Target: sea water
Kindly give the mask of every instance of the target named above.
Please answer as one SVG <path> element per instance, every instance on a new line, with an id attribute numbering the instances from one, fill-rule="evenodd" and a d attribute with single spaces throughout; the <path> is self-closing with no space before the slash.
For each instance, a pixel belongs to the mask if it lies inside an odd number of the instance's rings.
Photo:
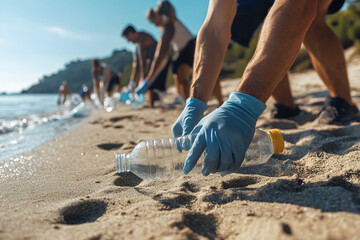
<path id="1" fill-rule="evenodd" d="M 79 117 L 72 114 L 72 110 L 79 100 L 68 102 L 64 105 L 57 105 L 57 94 L 12 94 L 8 95 L 0 95 L 0 161 L 9 157 L 29 151 L 64 132 L 81 122 L 84 118 L 90 114 L 84 114 Z"/>

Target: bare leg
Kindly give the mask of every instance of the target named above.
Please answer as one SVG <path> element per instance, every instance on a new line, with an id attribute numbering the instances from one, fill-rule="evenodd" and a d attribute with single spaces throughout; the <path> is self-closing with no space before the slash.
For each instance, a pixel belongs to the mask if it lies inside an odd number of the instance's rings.
<path id="1" fill-rule="evenodd" d="M 120 84 L 116 84 L 115 87 L 115 92 L 118 93 L 121 91 L 121 87 Z"/>
<path id="2" fill-rule="evenodd" d="M 266 102 L 280 81 L 282 80 L 297 56 L 299 50 L 307 31 L 316 15 L 318 0 L 276 0 L 265 21 L 254 56 L 248 65 L 243 76 L 243 80 L 237 89 L 237 91 L 251 95 L 265 102 Z"/>
<path id="3" fill-rule="evenodd" d="M 184 94 L 180 88 L 179 82 L 177 74 L 172 75 L 174 76 L 174 82 L 177 92 L 177 94 L 183 96 Z"/>
<path id="4" fill-rule="evenodd" d="M 154 107 L 154 100 L 155 102 L 153 92 L 152 90 L 148 90 L 149 97 L 150 103 L 150 107 Z"/>
<path id="5" fill-rule="evenodd" d="M 272 96 L 275 100 L 276 103 L 294 109 L 296 108 L 291 91 L 290 85 L 289 82 L 288 74 L 287 73 L 281 82 L 280 82 L 274 90 L 272 94 Z"/>
<path id="6" fill-rule="evenodd" d="M 220 80 L 217 80 L 213 90 L 212 95 L 215 96 L 218 101 L 219 106 L 223 104 L 223 100 L 222 93 L 221 89 Z"/>
<path id="7" fill-rule="evenodd" d="M 327 10 L 332 0 L 320 0 L 319 3 L 317 16 L 311 25 L 304 39 L 304 44 L 308 50 L 314 67 L 320 77 L 328 89 L 331 96 L 334 97 L 339 97 L 343 99 L 351 105 L 353 105 L 350 95 L 350 90 L 345 59 L 343 49 L 340 41 L 328 26 L 325 20 Z"/>
<path id="8" fill-rule="evenodd" d="M 174 76 L 174 80 L 178 95 L 182 96 L 185 100 L 184 95 L 183 88 L 180 86 L 178 76 L 177 74 L 172 75 Z"/>
<path id="9" fill-rule="evenodd" d="M 184 64 L 181 64 L 178 69 L 177 74 L 176 74 L 173 76 L 177 79 L 179 86 L 180 92 L 183 98 L 186 99 L 189 97 L 190 86 L 187 80 L 187 76 L 191 69 L 188 65 Z"/>

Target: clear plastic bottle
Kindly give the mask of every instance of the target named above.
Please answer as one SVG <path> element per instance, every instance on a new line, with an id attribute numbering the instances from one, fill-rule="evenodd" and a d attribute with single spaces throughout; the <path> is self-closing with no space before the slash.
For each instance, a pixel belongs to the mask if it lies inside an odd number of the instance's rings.
<path id="1" fill-rule="evenodd" d="M 133 150 L 130 154 L 116 154 L 116 164 L 118 173 L 130 171 L 144 179 L 152 179 L 174 177 L 183 175 L 182 171 L 187 153 L 195 139 L 196 135 L 188 135 L 183 137 L 146 141 L 140 142 Z M 246 153 L 244 161 L 241 166 L 246 166 L 262 164 L 266 162 L 273 154 L 281 153 L 284 149 L 284 141 L 281 132 L 277 129 L 273 129 L 268 132 L 257 129 L 256 128 L 253 139 Z M 204 157 L 202 155 L 197 164 L 190 173 L 201 173 Z"/>
<path id="2" fill-rule="evenodd" d="M 116 103 L 116 99 L 115 99 L 112 97 L 105 97 L 104 102 L 104 107 L 107 112 L 111 112 L 115 109 Z"/>

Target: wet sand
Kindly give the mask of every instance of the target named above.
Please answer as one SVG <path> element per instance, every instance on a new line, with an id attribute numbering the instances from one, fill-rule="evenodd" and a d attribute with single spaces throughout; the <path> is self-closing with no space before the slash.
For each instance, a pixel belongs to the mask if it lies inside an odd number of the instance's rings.
<path id="1" fill-rule="evenodd" d="M 233 239 L 360 239 L 360 123 L 343 126 L 321 125 L 315 120 L 328 93 L 314 71 L 302 73 L 290 75 L 296 102 L 305 112 L 292 120 L 271 120 L 272 99 L 267 103 L 268 108 L 257 123 L 261 129 L 281 128 L 285 139 L 285 152 L 274 156 L 263 166 L 243 168 L 237 173 L 222 177 L 216 174 L 205 177 L 199 175 L 152 181 L 144 181 L 131 173 L 117 174 L 115 167 L 115 153 L 129 153 L 139 141 L 171 136 L 171 126 L 182 109 L 145 108 L 134 112 L 126 106 L 119 106 L 113 113 L 99 112 L 74 129 L 30 152 L 1 162 L 0 167 L 0 239 Z M 349 66 L 349 74 L 355 103 L 360 107 L 360 59 L 356 58 Z M 222 83 L 225 97 L 235 88 L 239 80 L 226 80 Z M 210 100 L 210 111 L 216 107 L 216 100 Z M 173 89 L 168 97 L 170 102 L 174 97 Z"/>

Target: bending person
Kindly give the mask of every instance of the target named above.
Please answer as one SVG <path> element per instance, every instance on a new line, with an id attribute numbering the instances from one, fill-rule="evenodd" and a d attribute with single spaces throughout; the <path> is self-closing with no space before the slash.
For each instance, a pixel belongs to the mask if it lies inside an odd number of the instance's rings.
<path id="1" fill-rule="evenodd" d="M 57 104 L 59 105 L 62 104 L 64 105 L 65 104 L 67 99 L 70 99 L 71 95 L 71 91 L 66 81 L 63 81 L 59 88 Z"/>
<path id="2" fill-rule="evenodd" d="M 162 35 L 158 45 L 155 59 L 148 74 L 145 79 L 150 80 L 157 71 L 161 63 L 169 54 L 170 48 L 173 48 L 177 55 L 177 59 L 173 63 L 173 70 L 175 83 L 178 93 L 182 98 L 177 97 L 178 101 L 182 102 L 189 97 L 189 85 L 187 79 L 187 77 L 193 67 L 196 39 L 184 25 L 177 18 L 173 6 L 167 1 L 161 1 L 156 9 L 150 9 L 147 14 L 147 19 L 160 28 Z M 214 92 L 220 106 L 223 102 L 220 85 L 219 82 L 216 82 Z"/>
<path id="3" fill-rule="evenodd" d="M 341 44 L 325 23 L 325 17 L 332 0 L 276 0 L 265 20 L 254 56 L 246 68 L 241 82 L 225 103 L 213 112 L 202 119 L 204 109 L 220 72 L 231 35 L 231 28 L 237 9 L 237 3 L 241 4 L 248 1 L 225 0 L 210 0 L 208 13 L 199 33 L 195 56 L 194 72 L 189 101 L 173 128 L 180 126 L 185 134 L 190 131 L 197 136 L 185 162 L 184 172 L 188 173 L 192 169 L 203 152 L 207 148 L 203 170 L 204 175 L 216 172 L 223 172 L 227 173 L 237 170 L 243 162 L 244 156 L 253 136 L 257 120 L 266 107 L 265 103 L 286 74 L 293 63 L 303 42 L 308 45 L 311 38 L 317 40 L 312 44 L 318 48 L 312 48 L 310 51 L 323 67 L 330 68 L 326 73 L 331 72 L 338 77 L 328 77 L 326 84 L 331 95 L 318 119 L 328 123 L 341 123 L 359 120 L 360 115 L 358 110 L 351 100 L 345 62 Z M 314 36 L 322 34 L 321 39 Z M 325 65 L 325 59 L 329 59 Z M 195 125 L 201 118 L 201 122 Z"/>
<path id="4" fill-rule="evenodd" d="M 91 61 L 92 70 L 91 70 L 93 81 L 94 92 L 96 93 L 99 98 L 100 102 L 103 103 L 104 97 L 108 97 L 112 96 L 112 92 L 115 85 L 115 90 L 116 92 L 120 92 L 120 80 L 121 74 L 116 72 L 102 64 L 100 62 L 98 59 L 95 59 Z"/>
<path id="5" fill-rule="evenodd" d="M 122 32 L 122 36 L 126 38 L 130 42 L 134 43 L 136 47 L 133 57 L 132 71 L 128 88 L 134 90 L 137 85 L 142 85 L 144 81 L 145 77 L 149 71 L 154 58 L 157 46 L 157 41 L 149 34 L 145 32 L 136 31 L 132 25 L 128 25 Z M 165 62 L 159 69 L 158 73 L 153 79 L 153 84 L 149 86 L 150 106 L 153 107 L 155 101 L 161 98 L 161 93 L 166 91 L 166 80 L 169 63 Z"/>

